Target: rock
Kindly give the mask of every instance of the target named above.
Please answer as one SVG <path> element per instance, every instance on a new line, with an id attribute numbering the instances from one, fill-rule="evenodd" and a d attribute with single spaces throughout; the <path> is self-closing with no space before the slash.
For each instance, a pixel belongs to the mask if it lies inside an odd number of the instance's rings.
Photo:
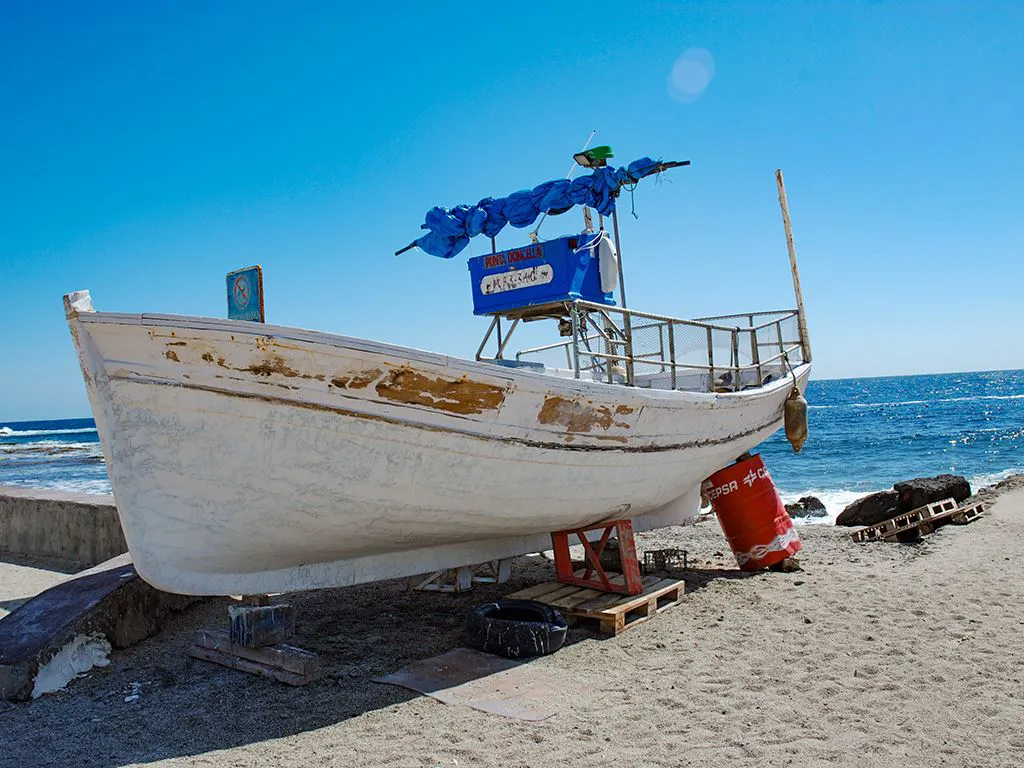
<path id="1" fill-rule="evenodd" d="M 899 494 L 894 490 L 874 493 L 857 500 L 847 506 L 837 518 L 836 525 L 843 526 L 865 526 L 875 524 L 899 514 Z"/>
<path id="2" fill-rule="evenodd" d="M 948 498 L 952 498 L 959 503 L 971 496 L 971 489 L 967 480 L 961 476 L 947 474 L 934 477 L 917 478 L 894 484 L 894 491 L 884 491 L 868 495 L 847 506 L 836 520 L 836 525 L 849 526 L 866 526 L 875 524 L 934 502 Z"/>
<path id="3" fill-rule="evenodd" d="M 918 478 L 895 484 L 894 489 L 898 496 L 898 513 L 908 512 L 928 504 L 948 498 L 953 498 L 958 504 L 972 495 L 970 485 L 965 477 L 949 474 L 928 478 Z"/>
<path id="4" fill-rule="evenodd" d="M 787 513 L 792 517 L 827 517 L 827 512 L 826 507 L 818 498 L 811 496 L 807 496 L 799 499 L 797 502 L 785 505 Z"/>

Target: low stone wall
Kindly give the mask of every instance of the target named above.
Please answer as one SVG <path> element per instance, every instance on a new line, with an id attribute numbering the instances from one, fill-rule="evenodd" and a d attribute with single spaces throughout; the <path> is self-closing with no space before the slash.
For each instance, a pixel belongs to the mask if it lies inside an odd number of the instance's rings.
<path id="1" fill-rule="evenodd" d="M 0 553 L 58 559 L 89 567 L 128 551 L 112 496 L 75 493 L 4 486 L 0 486 Z"/>

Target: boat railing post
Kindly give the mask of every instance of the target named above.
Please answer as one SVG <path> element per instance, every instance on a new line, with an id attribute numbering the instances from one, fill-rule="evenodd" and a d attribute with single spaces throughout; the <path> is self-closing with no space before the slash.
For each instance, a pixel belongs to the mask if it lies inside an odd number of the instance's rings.
<path id="1" fill-rule="evenodd" d="M 708 359 L 709 381 L 709 392 L 714 390 L 715 369 L 714 366 L 713 339 L 713 331 L 711 327 L 707 327 L 707 345 Z"/>
<path id="2" fill-rule="evenodd" d="M 508 331 L 503 340 L 500 341 L 497 354 L 497 359 L 502 359 L 506 348 L 521 318 L 515 318 L 508 330 Z M 500 330 L 500 324 L 499 326 L 499 332 Z"/>
<path id="3" fill-rule="evenodd" d="M 671 388 L 675 391 L 677 383 L 677 376 L 674 339 L 674 323 L 667 323 L 670 368 Z"/>
<path id="4" fill-rule="evenodd" d="M 483 351 L 493 332 L 498 319 L 496 315 L 495 317 L 493 317 L 490 325 L 476 353 L 475 359 L 479 361 L 482 357 Z"/>
<path id="5" fill-rule="evenodd" d="M 756 369 L 758 380 L 758 387 L 763 379 L 759 351 L 759 347 L 757 337 L 757 329 L 751 326 L 750 334 L 752 362 Z"/>
<path id="6" fill-rule="evenodd" d="M 785 354 L 785 345 L 782 324 L 782 320 L 780 319 L 775 323 L 779 349 L 779 357 L 780 365 L 782 365 L 782 359 Z"/>
<path id="7" fill-rule="evenodd" d="M 733 388 L 735 392 L 739 387 L 740 370 L 739 351 L 739 329 L 738 327 L 731 330 L 731 345 L 732 361 L 734 369 L 734 373 Z"/>
<path id="8" fill-rule="evenodd" d="M 662 322 L 658 324 L 659 344 L 659 360 L 661 364 L 659 367 L 659 372 L 664 372 L 665 364 L 664 366 L 665 358 L 665 339 L 664 328 L 666 324 Z"/>
<path id="9" fill-rule="evenodd" d="M 572 363 L 574 371 L 574 378 L 580 379 L 579 350 L 578 342 L 579 340 L 579 324 L 578 309 L 575 302 L 573 302 L 570 313 L 572 332 L 572 336 L 573 358 Z"/>
<path id="10" fill-rule="evenodd" d="M 614 341 L 614 324 L 607 312 L 602 312 L 604 323 L 604 328 L 605 340 L 604 342 L 605 354 L 609 356 L 605 358 L 605 367 L 607 383 L 612 384 L 613 380 L 614 355 L 616 353 Z"/>

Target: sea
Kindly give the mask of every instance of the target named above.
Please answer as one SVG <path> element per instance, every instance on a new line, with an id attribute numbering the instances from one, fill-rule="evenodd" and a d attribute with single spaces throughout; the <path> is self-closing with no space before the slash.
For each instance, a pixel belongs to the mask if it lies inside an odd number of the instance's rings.
<path id="1" fill-rule="evenodd" d="M 1024 472 L 1024 370 L 810 381 L 806 393 L 809 404 L 809 439 L 799 455 L 792 451 L 781 429 L 758 448 L 784 501 L 788 502 L 813 495 L 824 503 L 829 515 L 815 522 L 831 522 L 846 505 L 864 494 L 893 487 L 894 483 L 917 477 L 949 473 L 966 476 L 974 488 L 989 486 L 1010 475 Z M 0 423 L 0 484 L 102 494 L 111 492 L 99 438 L 92 418 Z"/>

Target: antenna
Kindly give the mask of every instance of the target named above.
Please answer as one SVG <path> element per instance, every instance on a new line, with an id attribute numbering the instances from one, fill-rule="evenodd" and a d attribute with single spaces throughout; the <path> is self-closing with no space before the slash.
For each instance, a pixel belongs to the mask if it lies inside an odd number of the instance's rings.
<path id="1" fill-rule="evenodd" d="M 529 237 L 532 243 L 537 243 L 539 239 L 538 235 L 540 228 L 548 214 L 545 210 L 538 221 L 535 229 L 529 233 Z M 571 180 L 577 169 L 581 167 L 574 157 L 573 163 L 566 175 L 567 179 Z M 597 132 L 595 128 L 591 133 L 586 142 L 581 153 L 587 151 Z"/>

